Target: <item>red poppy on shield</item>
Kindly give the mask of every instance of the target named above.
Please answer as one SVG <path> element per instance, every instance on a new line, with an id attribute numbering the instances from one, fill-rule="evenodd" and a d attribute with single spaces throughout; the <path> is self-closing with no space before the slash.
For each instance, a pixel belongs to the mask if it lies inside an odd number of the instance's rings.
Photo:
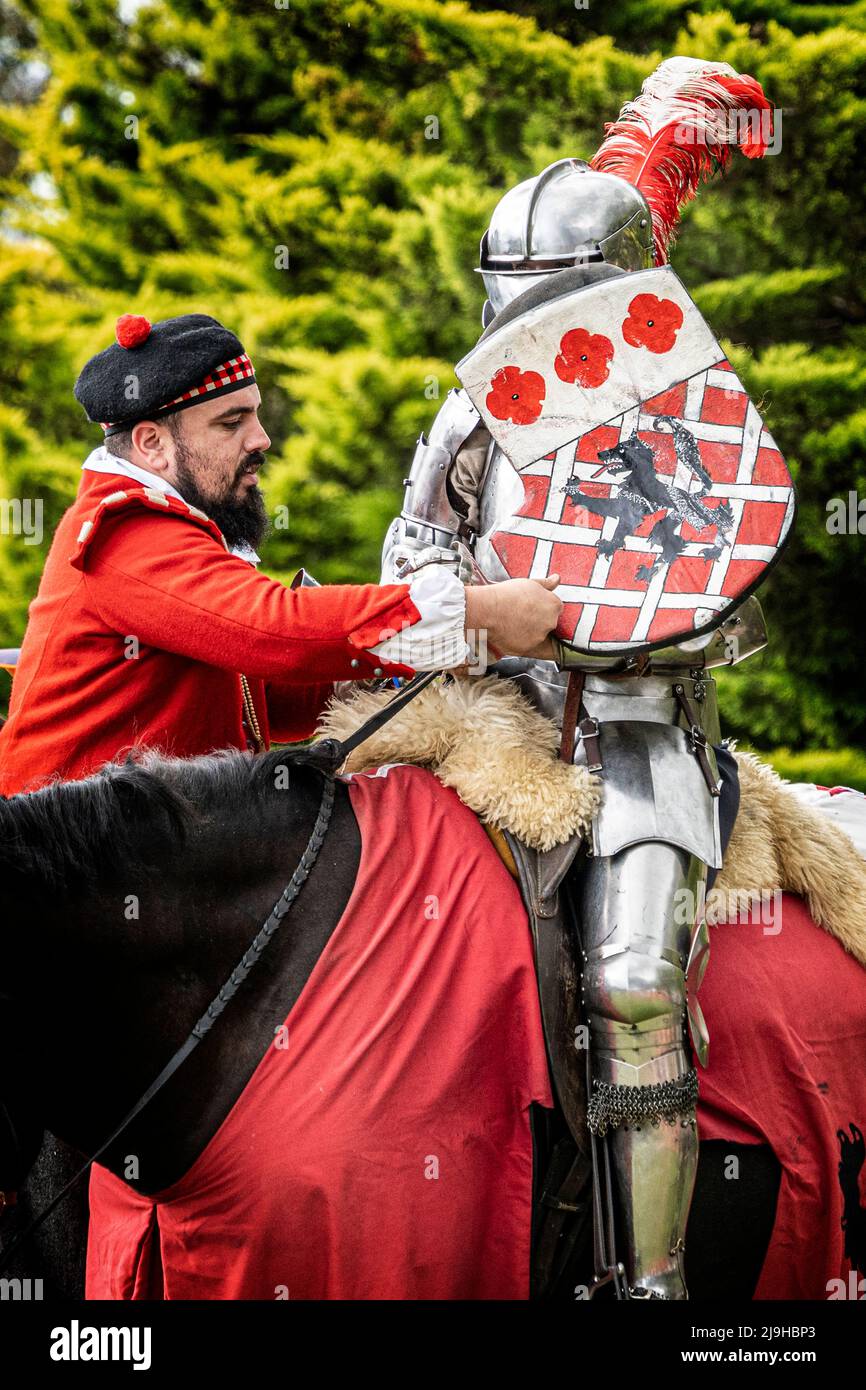
<path id="1" fill-rule="evenodd" d="M 661 299 L 649 292 L 634 296 L 628 307 L 629 313 L 622 326 L 622 335 L 627 343 L 635 347 L 646 347 L 649 351 L 659 354 L 667 352 L 673 347 L 684 318 L 683 311 L 674 300 Z"/>
<path id="2" fill-rule="evenodd" d="M 583 387 L 598 387 L 608 378 L 614 347 L 610 340 L 602 334 L 592 334 L 584 328 L 575 328 L 565 333 L 560 342 L 560 354 L 555 358 L 554 368 L 560 380 L 572 384 L 576 382 Z"/>
<path id="3" fill-rule="evenodd" d="M 531 371 L 521 371 L 517 366 L 508 366 L 499 369 L 491 378 L 491 389 L 486 398 L 486 405 L 491 414 L 501 420 L 509 420 L 518 425 L 533 424 L 540 416 L 546 392 L 545 381 L 541 374 Z"/>

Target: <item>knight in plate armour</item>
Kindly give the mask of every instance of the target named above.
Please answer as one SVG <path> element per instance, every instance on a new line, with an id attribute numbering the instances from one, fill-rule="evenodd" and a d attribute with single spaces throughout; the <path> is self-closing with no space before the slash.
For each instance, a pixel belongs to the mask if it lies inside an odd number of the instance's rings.
<path id="1" fill-rule="evenodd" d="M 679 415 L 666 394 L 647 390 L 655 417 L 648 424 L 646 403 L 623 413 L 620 438 L 589 456 L 556 446 L 522 465 L 490 432 L 500 418 L 513 430 L 540 413 L 542 398 L 520 400 L 530 374 L 508 365 L 491 378 L 505 402 L 468 390 L 470 354 L 457 369 L 464 388 L 450 392 L 416 451 L 406 485 L 404 507 L 387 532 L 381 582 L 393 582 L 429 565 L 445 565 L 471 584 L 510 578 L 524 557 L 531 578 L 562 571 L 564 519 L 594 541 L 592 582 L 636 561 L 625 582 L 641 594 L 641 611 L 604 631 L 589 589 L 563 574 L 564 613 L 555 662 L 508 659 L 493 666 L 563 728 L 564 754 L 599 770 L 605 791 L 590 845 L 578 860 L 574 846 L 536 874 L 552 902 L 561 883 L 577 929 L 579 1015 L 588 1025 L 586 1118 L 595 1170 L 596 1282 L 613 1281 L 618 1297 L 686 1299 L 683 1253 L 697 1160 L 695 1057 L 705 1065 L 709 1038 L 695 995 L 709 952 L 701 902 L 737 810 L 734 761 L 722 746 L 710 667 L 743 659 L 765 643 L 761 615 L 751 591 L 734 592 L 737 531 L 746 507 L 747 463 L 737 471 L 743 486 L 724 497 L 702 451 L 726 425 L 689 426 L 701 414 L 688 402 Z M 593 160 L 562 159 L 505 192 L 481 241 L 479 271 L 487 294 L 477 354 L 562 295 L 610 285 L 665 265 L 680 209 L 707 175 L 725 167 L 736 143 L 749 158 L 765 153 L 769 105 L 758 83 L 725 64 L 674 57 L 662 63 L 612 125 Z M 664 578 L 682 564 L 711 577 L 706 605 L 678 632 Z M 708 397 L 740 386 L 721 352 L 710 351 L 695 377 Z M 587 340 L 577 338 L 569 373 L 557 367 L 559 378 L 593 387 L 610 365 L 601 348 L 596 377 Z M 525 482 L 533 475 L 548 497 L 547 511 L 527 517 Z M 779 501 L 783 520 L 765 552 L 781 546 L 793 512 L 792 494 Z M 671 458 L 667 474 L 655 466 L 649 427 Z M 765 452 L 775 446 L 754 415 Z M 567 1088 L 552 1057 L 558 1094 Z"/>

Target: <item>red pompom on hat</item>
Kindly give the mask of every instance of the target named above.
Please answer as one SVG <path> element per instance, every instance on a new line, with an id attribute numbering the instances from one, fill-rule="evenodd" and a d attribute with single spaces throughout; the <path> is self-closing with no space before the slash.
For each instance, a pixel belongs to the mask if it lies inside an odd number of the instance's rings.
<path id="1" fill-rule="evenodd" d="M 130 314 L 125 314 L 117 319 L 115 332 L 117 343 L 122 347 L 128 349 L 135 348 L 145 342 L 150 334 L 152 326 L 149 320 L 145 316 Z"/>

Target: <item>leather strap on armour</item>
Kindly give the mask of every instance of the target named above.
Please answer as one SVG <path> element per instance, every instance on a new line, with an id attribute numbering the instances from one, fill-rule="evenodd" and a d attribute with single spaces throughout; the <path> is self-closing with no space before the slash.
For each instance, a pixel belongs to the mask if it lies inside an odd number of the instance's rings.
<path id="1" fill-rule="evenodd" d="M 581 707 L 585 676 L 582 670 L 571 670 L 569 677 L 563 714 L 560 756 L 563 761 L 569 764 L 573 761 L 577 721 Z"/>
<path id="2" fill-rule="evenodd" d="M 685 693 L 684 686 L 678 682 L 673 685 L 673 694 L 689 726 L 689 735 L 694 753 L 697 759 L 709 791 L 712 797 L 720 797 L 721 783 L 714 777 L 707 752 L 707 739 L 697 721 L 697 717 Z"/>

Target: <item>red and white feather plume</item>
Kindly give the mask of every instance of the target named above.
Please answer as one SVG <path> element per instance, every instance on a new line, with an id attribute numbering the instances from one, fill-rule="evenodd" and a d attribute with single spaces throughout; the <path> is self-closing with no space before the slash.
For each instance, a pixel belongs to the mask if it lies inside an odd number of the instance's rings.
<path id="1" fill-rule="evenodd" d="M 646 199 L 652 214 L 656 265 L 666 264 L 682 207 L 697 194 L 699 184 L 727 167 L 735 143 L 749 159 L 764 156 L 772 129 L 772 108 L 759 82 L 724 63 L 710 63 L 684 57 L 668 58 L 644 81 L 639 97 L 623 106 L 616 121 L 605 125 L 605 139 L 589 165 L 597 171 L 618 175 L 637 187 Z"/>

